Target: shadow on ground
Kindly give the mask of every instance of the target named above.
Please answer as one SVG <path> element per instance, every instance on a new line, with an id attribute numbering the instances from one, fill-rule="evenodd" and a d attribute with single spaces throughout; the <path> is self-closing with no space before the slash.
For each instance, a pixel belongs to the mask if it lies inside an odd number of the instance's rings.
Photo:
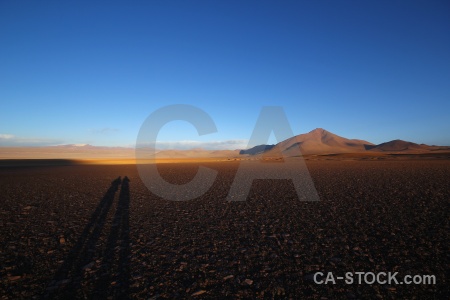
<path id="1" fill-rule="evenodd" d="M 124 299 L 129 295 L 129 279 L 130 275 L 129 264 L 130 251 L 129 220 L 129 208 L 130 202 L 129 181 L 128 177 L 119 177 L 113 181 L 91 216 L 81 235 L 54 276 L 47 289 L 43 298 L 57 298 L 61 299 L 78 298 L 87 298 L 105 299 L 110 297 Z M 108 215 L 113 205 L 119 187 L 120 191 L 116 207 L 109 231 L 104 230 L 108 222 Z"/>

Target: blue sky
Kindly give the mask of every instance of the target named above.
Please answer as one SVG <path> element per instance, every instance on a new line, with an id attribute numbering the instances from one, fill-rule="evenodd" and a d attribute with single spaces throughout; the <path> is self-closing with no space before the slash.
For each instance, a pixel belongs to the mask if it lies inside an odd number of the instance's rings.
<path id="1" fill-rule="evenodd" d="M 299 134 L 320 127 L 345 137 L 365 139 L 375 144 L 399 138 L 419 143 L 450 145 L 450 5 L 448 1 L 123 1 L 1 1 L 0 6 L 0 146 L 84 143 L 101 146 L 133 146 L 142 123 L 149 114 L 162 106 L 180 103 L 194 105 L 206 111 L 216 123 L 218 133 L 198 137 L 195 129 L 187 123 L 179 121 L 168 124 L 158 137 L 161 142 L 187 141 L 198 146 L 209 143 L 233 148 L 249 139 L 261 107 L 265 105 L 279 105 L 284 108 L 294 133 Z"/>

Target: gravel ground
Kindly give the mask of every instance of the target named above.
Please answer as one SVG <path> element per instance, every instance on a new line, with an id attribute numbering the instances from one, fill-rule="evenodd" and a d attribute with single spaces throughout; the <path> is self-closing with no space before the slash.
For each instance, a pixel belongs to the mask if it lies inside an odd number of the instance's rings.
<path id="1" fill-rule="evenodd" d="M 320 197 L 318 202 L 299 202 L 292 182 L 288 180 L 255 180 L 246 202 L 227 202 L 226 198 L 238 166 L 238 162 L 222 162 L 201 164 L 219 171 L 218 177 L 211 189 L 199 199 L 181 202 L 167 201 L 154 195 L 145 188 L 134 165 L 79 165 L 44 167 L 0 168 L 0 299 L 40 298 L 86 298 L 103 299 L 132 298 L 157 299 L 194 298 L 341 299 L 449 299 L 449 248 L 450 160 L 421 160 L 385 161 L 307 161 L 308 167 Z M 316 271 L 342 276 L 347 272 L 398 272 L 400 281 L 405 275 L 435 275 L 435 285 L 356 284 L 346 285 L 343 280 L 321 285 L 314 283 L 313 276 Z M 187 164 L 163 164 L 158 168 L 169 182 L 182 184 L 192 179 L 198 166 L 193 163 Z"/>

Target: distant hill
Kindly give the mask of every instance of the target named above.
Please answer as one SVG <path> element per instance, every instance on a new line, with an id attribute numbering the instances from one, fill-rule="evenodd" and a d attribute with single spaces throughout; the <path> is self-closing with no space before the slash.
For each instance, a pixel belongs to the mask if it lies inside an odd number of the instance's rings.
<path id="1" fill-rule="evenodd" d="M 213 157 L 237 157 L 239 154 L 239 150 L 208 150 L 200 149 L 180 150 L 176 150 L 172 149 L 170 150 L 162 150 L 155 153 L 155 158 L 190 158 Z"/>
<path id="2" fill-rule="evenodd" d="M 435 146 L 431 146 L 424 144 L 418 144 L 411 142 L 400 140 L 398 139 L 376 145 L 367 147 L 367 150 L 373 151 L 392 152 L 400 152 L 398 151 L 405 152 L 424 152 L 442 150 L 450 150 L 450 147 Z"/>
<path id="3" fill-rule="evenodd" d="M 67 145 L 50 146 L 38 147 L 0 147 L 0 159 L 86 159 L 109 158 L 126 158 L 131 159 L 135 157 L 135 149 L 122 147 L 101 147 L 84 144 L 82 145 L 78 144 L 71 144 Z"/>
<path id="4" fill-rule="evenodd" d="M 368 150 L 391 151 L 396 151 L 415 150 L 419 150 L 428 148 L 428 146 L 423 144 L 422 145 L 397 139 L 398 140 L 394 140 L 376 145 L 372 147 L 368 147 Z"/>
<path id="5" fill-rule="evenodd" d="M 287 156 L 296 155 L 295 147 L 299 148 L 302 154 L 320 154 L 343 153 L 356 153 L 366 151 L 366 147 L 375 145 L 367 141 L 356 139 L 349 139 L 339 136 L 321 128 L 317 128 L 305 134 L 298 135 L 283 141 L 277 144 L 271 149 L 264 154 L 271 155 L 272 153 L 275 155 L 281 151 Z"/>
<path id="6" fill-rule="evenodd" d="M 396 140 L 376 145 L 368 141 L 357 139 L 350 139 L 342 137 L 321 128 L 317 128 L 305 134 L 301 134 L 285 140 L 268 149 L 266 145 L 260 145 L 247 150 L 241 150 L 240 154 L 254 155 L 263 153 L 268 156 L 278 156 L 282 154 L 288 156 L 298 155 L 296 148 L 300 150 L 303 155 L 312 154 L 328 154 L 351 153 L 391 152 L 400 153 L 421 153 L 433 151 L 450 151 L 450 147 L 442 146 L 432 146 L 400 140 Z"/>
<path id="7" fill-rule="evenodd" d="M 256 146 L 246 150 L 240 150 L 239 154 L 245 154 L 254 155 L 263 153 L 271 149 L 276 145 L 260 145 Z"/>
<path id="8" fill-rule="evenodd" d="M 317 128 L 307 133 L 294 136 L 274 145 L 259 145 L 249 149 L 237 150 L 209 150 L 198 148 L 186 150 L 171 149 L 163 150 L 148 149 L 147 153 L 157 159 L 188 158 L 236 158 L 261 154 L 278 158 L 282 153 L 286 156 L 293 156 L 298 155 L 298 149 L 305 155 L 312 154 L 323 155 L 327 154 L 358 153 L 374 154 L 379 153 L 420 154 L 427 153 L 450 152 L 450 146 L 432 146 L 405 141 L 398 139 L 376 145 L 365 140 L 344 138 L 321 128 Z M 108 158 L 135 159 L 135 148 L 94 146 L 87 144 L 69 144 L 64 145 L 41 147 L 0 147 L 0 159 L 27 159 L 31 158 L 50 159 L 103 159 Z"/>

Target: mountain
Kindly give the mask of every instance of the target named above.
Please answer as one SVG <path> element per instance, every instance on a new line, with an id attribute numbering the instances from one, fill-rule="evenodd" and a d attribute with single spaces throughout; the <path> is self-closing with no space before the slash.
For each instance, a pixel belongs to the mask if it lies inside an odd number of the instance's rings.
<path id="1" fill-rule="evenodd" d="M 411 153 L 416 152 L 424 152 L 442 150 L 447 150 L 450 148 L 448 147 L 435 146 L 431 146 L 424 144 L 418 144 L 411 142 L 400 140 L 398 139 L 376 145 L 367 147 L 367 150 L 379 152 L 407 152 Z"/>
<path id="2" fill-rule="evenodd" d="M 367 141 L 356 139 L 349 139 L 339 136 L 321 128 L 317 128 L 305 134 L 298 135 L 283 141 L 277 144 L 271 149 L 264 154 L 278 156 L 282 152 L 287 156 L 296 155 L 298 152 L 294 149 L 298 147 L 302 154 L 321 154 L 344 153 L 357 153 L 366 151 L 366 148 L 375 145 Z"/>
<path id="3" fill-rule="evenodd" d="M 251 155 L 262 154 L 269 156 L 280 156 L 282 152 L 286 156 L 293 156 L 298 155 L 298 149 L 300 149 L 302 155 L 313 154 L 327 154 L 350 153 L 374 153 L 378 152 L 393 153 L 406 153 L 410 154 L 419 153 L 426 153 L 432 151 L 450 151 L 450 147 L 444 146 L 431 146 L 424 144 L 418 144 L 411 142 L 400 140 L 399 139 L 383 143 L 376 145 L 367 141 L 358 139 L 348 139 L 337 135 L 321 128 L 317 128 L 305 134 L 301 134 L 285 140 L 273 146 L 265 145 L 260 145 L 247 150 L 241 150 L 239 154 L 247 154 Z"/>
<path id="4" fill-rule="evenodd" d="M 68 145 L 49 146 L 39 147 L 0 147 L 0 159 L 86 159 L 109 158 L 122 158 L 133 159 L 135 156 L 135 149 L 122 147 L 101 147 L 89 145 L 78 145 L 70 144 Z"/>
<path id="5" fill-rule="evenodd" d="M 254 155 L 263 153 L 273 148 L 276 145 L 260 145 L 244 150 L 240 150 L 239 154 L 245 154 Z"/>
<path id="6" fill-rule="evenodd" d="M 216 157 L 234 157 L 238 156 L 239 152 L 238 150 L 208 150 L 200 149 L 178 150 L 171 149 L 169 150 L 163 150 L 155 152 L 155 158 L 159 159 L 167 158 L 165 159 L 176 158 L 195 158 Z"/>
<path id="7" fill-rule="evenodd" d="M 59 145 L 54 146 L 52 147 L 66 148 L 76 148 L 80 147 L 89 148 L 95 147 L 89 144 L 61 144 Z M 53 146 L 49 146 L 51 147 Z"/>
<path id="8" fill-rule="evenodd" d="M 307 133 L 295 136 L 282 141 L 275 145 L 261 145 L 245 150 L 210 150 L 198 148 L 183 150 L 174 149 L 160 150 L 142 148 L 157 159 L 194 158 L 221 158 L 236 159 L 245 155 L 255 155 L 262 154 L 278 158 L 282 153 L 286 156 L 294 156 L 299 154 L 296 149 L 300 149 L 302 155 L 316 154 L 363 153 L 375 155 L 394 153 L 405 154 L 422 154 L 429 153 L 450 152 L 450 146 L 432 146 L 400 140 L 395 140 L 376 145 L 365 140 L 344 138 L 321 128 L 317 128 Z M 135 148 L 94 146 L 87 144 L 67 144 L 63 145 L 42 147 L 0 147 L 0 159 L 27 159 L 31 158 L 40 159 L 135 159 Z"/>

